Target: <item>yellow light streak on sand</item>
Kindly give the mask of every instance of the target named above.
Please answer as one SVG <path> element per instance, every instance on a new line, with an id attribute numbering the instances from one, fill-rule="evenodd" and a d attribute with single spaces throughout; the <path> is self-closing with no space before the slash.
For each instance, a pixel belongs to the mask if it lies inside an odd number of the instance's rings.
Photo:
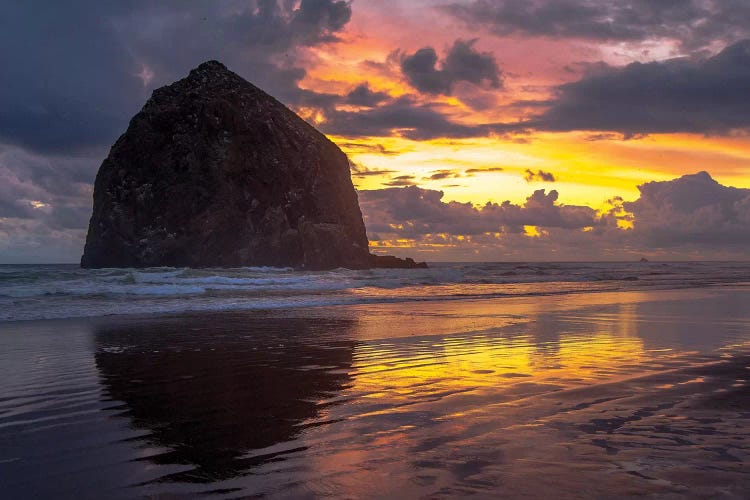
<path id="1" fill-rule="evenodd" d="M 550 313 L 550 309 L 559 313 L 571 307 L 564 300 L 552 299 L 542 307 L 539 303 L 525 298 L 511 299 L 501 304 L 495 301 L 464 302 L 458 315 L 449 306 L 427 303 L 417 311 L 392 315 L 388 306 L 383 307 L 377 322 L 360 324 L 358 336 L 369 338 L 385 330 L 395 337 L 422 333 L 431 335 L 423 340 L 425 353 L 400 351 L 398 343 L 374 345 L 356 355 L 356 389 L 377 398 L 395 399 L 408 398 L 412 391 L 428 382 L 438 393 L 442 390 L 459 393 L 465 390 L 479 393 L 485 388 L 495 390 L 520 384 L 558 383 L 562 380 L 583 381 L 602 377 L 602 371 L 615 370 L 619 366 L 638 364 L 645 356 L 643 343 L 637 334 L 637 303 L 641 297 L 636 292 L 617 306 L 615 313 L 588 318 L 597 323 L 597 330 L 583 338 L 572 334 L 568 339 L 539 321 L 525 322 L 524 318 L 536 318 Z M 519 333 L 503 335 L 482 333 L 482 328 L 511 328 Z M 609 293 L 592 299 L 605 305 L 611 299 Z M 472 332 L 476 332 L 451 336 L 452 331 Z"/>

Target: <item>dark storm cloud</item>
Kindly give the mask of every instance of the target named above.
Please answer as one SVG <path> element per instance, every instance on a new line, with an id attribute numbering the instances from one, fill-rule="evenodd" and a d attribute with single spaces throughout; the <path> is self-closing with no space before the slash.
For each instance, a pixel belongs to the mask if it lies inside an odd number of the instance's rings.
<path id="1" fill-rule="evenodd" d="M 366 107 L 374 107 L 381 103 L 389 98 L 388 94 L 384 92 L 378 92 L 372 91 L 367 83 L 364 83 L 359 85 L 347 94 L 345 101 L 348 104 Z"/>
<path id="2" fill-rule="evenodd" d="M 556 180 L 555 176 L 552 173 L 543 171 L 544 170 L 538 170 L 535 172 L 527 168 L 525 172 L 524 179 L 528 182 L 538 181 L 541 182 L 555 182 Z"/>
<path id="3" fill-rule="evenodd" d="M 455 84 L 459 82 L 467 82 L 477 85 L 487 84 L 490 88 L 499 88 L 502 83 L 500 70 L 493 54 L 477 51 L 473 46 L 477 40 L 456 40 L 439 67 L 437 54 L 434 48 L 430 47 L 421 48 L 413 54 L 404 56 L 401 62 L 401 69 L 404 75 L 413 87 L 422 92 L 434 94 L 451 94 Z"/>
<path id="4" fill-rule="evenodd" d="M 437 138 L 465 138 L 501 134 L 522 128 L 515 124 L 489 124 L 465 125 L 453 121 L 442 113 L 435 105 L 419 103 L 413 96 L 407 95 L 387 102 L 374 108 L 355 111 L 345 111 L 331 110 L 326 116 L 326 121 L 319 126 L 324 133 L 349 137 L 388 136 L 395 133 L 413 140 L 425 140 Z"/>
<path id="5" fill-rule="evenodd" d="M 603 41 L 636 42 L 651 39 L 672 39 L 680 41 L 686 49 L 703 48 L 718 40 L 730 43 L 750 35 L 750 3 L 743 0 L 485 0 L 475 0 L 469 3 L 453 3 L 443 8 L 472 27 L 482 27 L 502 36 L 515 34 L 558 38 L 590 39 L 598 42 Z"/>
<path id="6" fill-rule="evenodd" d="M 292 2 L 270 0 L 207 2 L 194 1 L 171 4 L 145 1 L 107 2 L 77 0 L 70 2 L 12 2 L 4 6 L 0 22 L 0 56 L 4 68 L 0 76 L 0 143 L 15 144 L 37 151 L 60 152 L 110 144 L 144 102 L 152 89 L 178 79 L 206 59 L 220 59 L 231 68 L 262 87 L 273 88 L 276 96 L 288 103 L 330 104 L 333 97 L 300 90 L 296 85 L 306 72 L 293 64 L 293 48 L 331 41 L 352 17 L 349 2 L 329 0 L 303 0 L 295 10 Z"/>
<path id="7" fill-rule="evenodd" d="M 559 87 L 557 99 L 548 110 L 525 124 L 538 129 L 561 131 L 576 130 L 616 131 L 628 136 L 650 133 L 686 132 L 695 133 L 725 133 L 731 130 L 750 127 L 750 40 L 745 40 L 728 47 L 709 59 L 695 60 L 684 58 L 648 63 L 634 63 L 621 68 L 613 68 Z"/>
<path id="8" fill-rule="evenodd" d="M 350 1 L 332 0 L 301 0 L 299 8 L 292 12 L 291 22 L 286 23 L 287 33 L 290 38 L 301 38 L 304 44 L 310 44 L 321 41 L 329 41 L 336 38 L 335 33 L 343 29 L 350 20 L 352 14 Z M 265 3 L 271 4 L 272 8 L 276 8 L 273 1 L 265 0 Z M 286 1 L 287 6 L 292 2 Z M 289 6 L 285 10 L 291 10 Z"/>
<path id="9" fill-rule="evenodd" d="M 93 2 L 49 3 L 42 6 L 34 2 L 14 2 L 4 5 L 0 23 L 0 59 L 4 62 L 0 78 L 0 142 L 17 144 L 40 151 L 54 151 L 92 144 L 102 144 L 112 139 L 127 122 L 127 111 L 137 111 L 133 103 L 145 97 L 141 83 L 135 75 L 140 68 L 115 37 L 111 26 L 99 17 L 106 8 Z M 120 7 L 114 4 L 111 9 L 119 13 Z"/>

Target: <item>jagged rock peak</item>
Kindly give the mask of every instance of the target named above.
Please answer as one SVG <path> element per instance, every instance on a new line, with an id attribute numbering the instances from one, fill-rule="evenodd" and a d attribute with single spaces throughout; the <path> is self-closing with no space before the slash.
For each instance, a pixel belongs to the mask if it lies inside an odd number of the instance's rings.
<path id="1" fill-rule="evenodd" d="M 195 68 L 190 71 L 190 74 L 195 74 L 203 72 L 217 72 L 219 71 L 231 73 L 224 64 L 216 60 L 209 60 L 202 63 Z"/>

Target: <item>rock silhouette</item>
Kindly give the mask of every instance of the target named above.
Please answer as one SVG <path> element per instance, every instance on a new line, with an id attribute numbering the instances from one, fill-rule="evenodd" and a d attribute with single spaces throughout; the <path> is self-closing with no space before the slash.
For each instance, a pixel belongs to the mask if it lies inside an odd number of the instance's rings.
<path id="1" fill-rule="evenodd" d="M 370 255 L 364 223 L 350 175 L 348 158 L 338 147 L 284 105 L 214 60 L 193 69 L 186 78 L 156 90 L 140 112 L 133 117 L 126 132 L 118 139 L 98 171 L 94 192 L 94 206 L 81 265 L 85 267 L 151 267 L 155 266 L 200 267 L 279 266 L 309 269 L 392 267 L 427 267 L 414 261 Z"/>

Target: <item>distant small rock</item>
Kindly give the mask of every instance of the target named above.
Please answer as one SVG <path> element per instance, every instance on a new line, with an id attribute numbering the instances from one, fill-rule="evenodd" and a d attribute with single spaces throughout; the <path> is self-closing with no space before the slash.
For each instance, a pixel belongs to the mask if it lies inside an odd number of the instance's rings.
<path id="1" fill-rule="evenodd" d="M 85 267 L 216 267 L 277 266 L 310 269 L 393 267 L 404 268 L 427 267 L 414 261 L 371 255 L 357 196 L 351 180 L 348 158 L 334 143 L 278 101 L 215 61 L 209 61 L 192 70 L 186 78 L 154 91 L 142 110 L 133 117 L 126 132 L 117 140 L 98 171 L 94 192 L 94 206 L 81 265 Z"/>
<path id="2" fill-rule="evenodd" d="M 402 268 L 406 269 L 413 268 L 429 268 L 425 262 L 416 263 L 413 259 L 409 258 L 402 259 L 392 256 L 387 256 L 371 255 L 371 266 L 375 268 Z"/>
<path id="3" fill-rule="evenodd" d="M 640 260 L 640 262 L 649 262 L 649 260 L 647 258 L 643 257 Z"/>

